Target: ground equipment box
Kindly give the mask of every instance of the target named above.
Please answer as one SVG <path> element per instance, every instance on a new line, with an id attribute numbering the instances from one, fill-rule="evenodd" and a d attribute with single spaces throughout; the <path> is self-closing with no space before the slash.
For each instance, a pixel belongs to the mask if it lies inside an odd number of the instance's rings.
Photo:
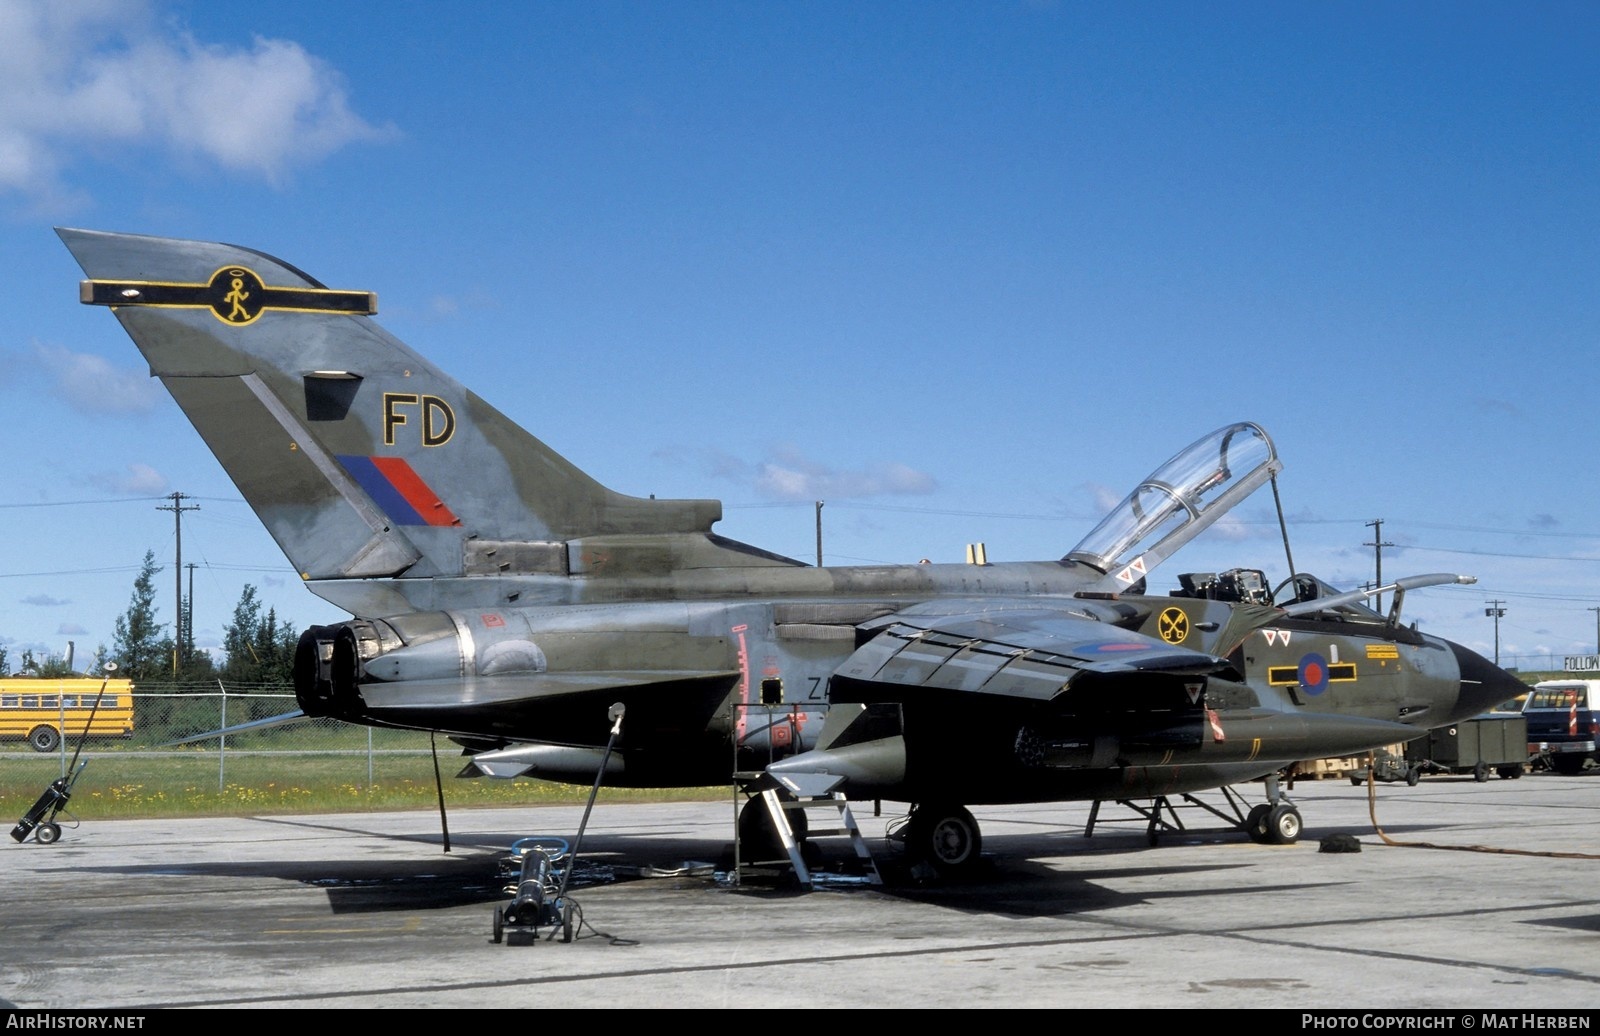
<path id="1" fill-rule="evenodd" d="M 1482 782 L 1492 772 L 1503 778 L 1520 777 L 1528 762 L 1527 729 L 1526 719 L 1518 713 L 1489 712 L 1451 725 L 1430 730 L 1427 735 L 1407 743 L 1405 753 L 1407 761 L 1425 773 L 1469 773 Z"/>

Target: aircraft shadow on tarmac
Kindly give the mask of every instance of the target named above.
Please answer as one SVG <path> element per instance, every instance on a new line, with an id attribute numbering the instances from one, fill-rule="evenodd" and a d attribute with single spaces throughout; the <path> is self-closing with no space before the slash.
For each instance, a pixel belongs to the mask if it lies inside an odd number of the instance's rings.
<path id="1" fill-rule="evenodd" d="M 1236 857 L 1213 864 L 1162 864 L 1160 847 L 1150 848 L 1143 833 L 1108 832 L 1087 840 L 1077 833 L 1064 838 L 1059 827 L 1046 834 L 1000 835 L 989 839 L 980 865 L 965 879 L 938 879 L 919 872 L 900 852 L 873 847 L 884 885 L 869 885 L 855 854 L 829 840 L 810 853 L 818 889 L 886 895 L 950 910 L 1021 917 L 1066 916 L 1161 899 L 1194 896 L 1273 896 L 1307 889 L 1306 883 L 1272 883 L 1230 878 L 1230 872 L 1250 869 Z M 363 830 L 363 835 L 402 843 L 435 844 L 436 854 L 389 859 L 310 859 L 194 861 L 106 868 L 107 872 L 149 877 L 193 876 L 235 880 L 267 877 L 323 889 L 334 914 L 428 910 L 499 903 L 507 897 L 507 872 L 502 869 L 512 837 L 474 832 L 452 840 L 452 852 L 444 853 L 438 835 L 376 835 Z M 569 886 L 572 891 L 624 885 L 647 879 L 673 878 L 672 891 L 700 889 L 771 898 L 802 898 L 809 893 L 795 886 L 792 873 L 779 868 L 756 869 L 738 883 L 731 882 L 732 842 L 651 834 L 647 836 L 603 834 L 586 840 Z M 1170 891 L 1117 892 L 1107 886 L 1130 879 L 1156 879 L 1203 873 L 1214 875 L 1201 889 L 1189 882 Z M 1234 840 L 1226 832 L 1182 832 L 1172 837 L 1220 843 Z M 330 822 L 274 818 L 289 825 L 347 831 Z M 1078 857 L 1066 869 L 1039 860 Z"/>

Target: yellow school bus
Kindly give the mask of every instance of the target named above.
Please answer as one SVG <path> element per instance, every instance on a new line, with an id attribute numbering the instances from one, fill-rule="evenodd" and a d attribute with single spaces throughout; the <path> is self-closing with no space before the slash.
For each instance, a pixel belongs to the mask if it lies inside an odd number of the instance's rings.
<path id="1" fill-rule="evenodd" d="M 133 702 L 131 681 L 124 679 L 103 680 L 91 678 L 0 678 L 0 739 L 24 739 L 38 753 L 58 750 L 64 738 L 77 739 L 87 731 L 89 737 L 131 737 L 133 728 Z"/>

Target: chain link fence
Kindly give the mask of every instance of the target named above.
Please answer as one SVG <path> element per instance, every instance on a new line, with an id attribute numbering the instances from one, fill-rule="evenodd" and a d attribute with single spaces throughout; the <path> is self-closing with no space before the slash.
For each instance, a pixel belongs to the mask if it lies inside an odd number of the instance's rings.
<path id="1" fill-rule="evenodd" d="M 323 718 L 295 718 L 273 722 L 298 710 L 293 694 L 262 691 L 234 692 L 213 685 L 211 691 L 174 690 L 133 692 L 133 730 L 128 738 L 69 735 L 45 753 L 21 739 L 0 743 L 0 809 L 31 799 L 50 778 L 74 775 L 74 806 L 101 806 L 107 813 L 198 810 L 208 812 L 383 808 L 432 805 L 439 793 L 437 779 L 444 779 L 452 798 L 488 798 L 483 786 L 510 782 L 450 781 L 463 768 L 458 745 L 422 732 L 369 728 Z M 217 732 L 248 724 L 257 725 L 225 735 Z"/>

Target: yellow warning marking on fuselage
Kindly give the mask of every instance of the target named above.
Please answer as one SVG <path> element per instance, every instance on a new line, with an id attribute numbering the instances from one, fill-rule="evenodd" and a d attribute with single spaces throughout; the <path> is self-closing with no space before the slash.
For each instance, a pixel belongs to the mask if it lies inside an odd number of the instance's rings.
<path id="1" fill-rule="evenodd" d="M 1247 761 L 1254 761 L 1258 756 L 1262 747 L 1262 742 L 1260 738 L 1254 738 L 1252 741 L 1252 747 L 1249 755 Z"/>
<path id="2" fill-rule="evenodd" d="M 1298 666 L 1270 666 L 1268 670 L 1268 684 L 1274 686 L 1293 686 L 1300 682 Z M 1352 682 L 1360 679 L 1355 663 L 1345 663 L 1330 663 L 1327 667 L 1327 682 Z"/>
<path id="3" fill-rule="evenodd" d="M 1391 643 L 1366 644 L 1365 652 L 1368 659 L 1399 659 L 1398 645 Z"/>

